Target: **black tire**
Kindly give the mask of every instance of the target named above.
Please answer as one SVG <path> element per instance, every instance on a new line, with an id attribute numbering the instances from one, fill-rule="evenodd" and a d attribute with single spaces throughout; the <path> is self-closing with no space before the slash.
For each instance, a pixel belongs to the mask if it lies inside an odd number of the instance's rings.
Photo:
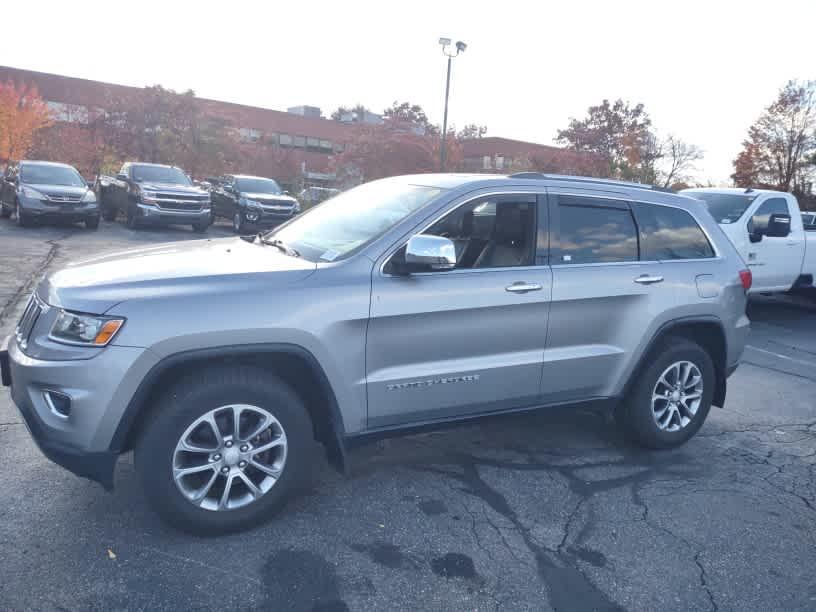
<path id="1" fill-rule="evenodd" d="M 192 224 L 192 228 L 194 232 L 199 233 L 205 233 L 209 227 L 209 223 L 207 222 L 202 222 L 198 223 Z"/>
<path id="2" fill-rule="evenodd" d="M 139 228 L 139 225 L 137 213 L 137 209 L 133 206 L 128 208 L 126 220 L 126 226 L 130 229 L 135 230 Z"/>
<path id="3" fill-rule="evenodd" d="M 115 207 L 105 204 L 101 204 L 102 212 L 102 217 L 107 221 L 111 222 L 116 220 L 117 215 L 117 211 Z"/>
<path id="4" fill-rule="evenodd" d="M 0 205 L 0 218 L 8 218 L 12 215 L 12 210 L 4 205 Z"/>
<path id="5" fill-rule="evenodd" d="M 100 223 L 100 218 L 97 214 L 97 216 L 89 217 L 85 219 L 85 223 L 86 229 L 91 230 L 98 230 Z"/>
<path id="6" fill-rule="evenodd" d="M 24 214 L 22 208 L 18 202 L 16 205 L 16 213 L 15 211 L 16 224 L 20 227 L 29 227 L 32 225 L 32 221 L 28 215 Z"/>
<path id="7" fill-rule="evenodd" d="M 646 361 L 645 369 L 638 377 L 628 395 L 618 406 L 615 413 L 616 420 L 626 436 L 633 442 L 644 447 L 654 449 L 665 449 L 680 446 L 694 436 L 703 424 L 710 410 L 716 378 L 713 362 L 707 351 L 697 344 L 685 338 L 679 337 L 667 337 L 650 354 Z M 678 362 L 689 362 L 695 365 L 701 373 L 703 386 L 701 400 L 696 412 L 685 426 L 676 431 L 669 431 L 659 428 L 652 409 L 652 395 L 658 380 L 667 368 Z"/>
<path id="8" fill-rule="evenodd" d="M 246 229 L 246 222 L 243 215 L 240 211 L 236 211 L 233 216 L 232 222 L 233 230 L 235 234 L 244 234 Z"/>
<path id="9" fill-rule="evenodd" d="M 222 366 L 204 369 L 183 379 L 166 391 L 156 404 L 135 448 L 135 461 L 148 501 L 157 513 L 170 524 L 184 531 L 205 536 L 222 534 L 247 528 L 269 518 L 286 503 L 292 492 L 302 487 L 309 477 L 314 447 L 312 424 L 305 406 L 299 396 L 277 376 L 261 369 L 245 366 Z M 246 404 L 265 409 L 277 419 L 285 432 L 287 443 L 287 454 L 281 475 L 268 491 L 258 499 L 240 508 L 215 511 L 200 508 L 183 496 L 172 476 L 173 458 L 177 443 L 184 432 L 196 419 L 214 409 L 235 404 Z"/>

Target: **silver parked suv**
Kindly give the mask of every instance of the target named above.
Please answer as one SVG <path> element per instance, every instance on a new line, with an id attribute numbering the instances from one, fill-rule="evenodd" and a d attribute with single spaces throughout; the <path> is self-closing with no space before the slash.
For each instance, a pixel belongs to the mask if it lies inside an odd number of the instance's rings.
<path id="1" fill-rule="evenodd" d="M 737 367 L 750 326 L 744 310 L 751 274 L 700 201 L 651 188 L 610 181 L 526 173 L 512 176 L 420 175 L 374 181 L 343 193 L 270 232 L 258 236 L 170 244 L 94 258 L 57 271 L 39 285 L 0 358 L 4 381 L 44 454 L 76 473 L 112 487 L 115 459 L 131 448 L 149 500 L 163 517 L 179 527 L 204 534 L 243 528 L 271 514 L 305 477 L 317 439 L 338 465 L 354 440 L 484 415 L 566 404 L 608 405 L 631 440 L 650 448 L 668 448 L 684 443 L 702 426 L 711 405 L 723 405 L 727 378 Z"/>

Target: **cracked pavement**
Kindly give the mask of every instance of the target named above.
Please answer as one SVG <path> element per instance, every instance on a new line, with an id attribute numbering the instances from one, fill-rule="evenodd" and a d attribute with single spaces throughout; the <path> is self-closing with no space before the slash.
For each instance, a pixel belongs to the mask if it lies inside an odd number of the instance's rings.
<path id="1" fill-rule="evenodd" d="M 382 441 L 353 452 L 348 476 L 336 474 L 320 455 L 308 485 L 278 517 L 251 532 L 213 539 L 198 539 L 169 530 L 146 508 L 128 455 L 119 462 L 113 494 L 46 461 L 30 439 L 4 389 L 0 394 L 0 595 L 3 609 L 162 609 L 385 610 L 408 609 L 451 610 L 811 610 L 816 608 L 816 474 L 816 296 L 753 299 L 749 312 L 753 325 L 745 362 L 730 380 L 726 408 L 713 410 L 699 434 L 682 449 L 650 453 L 627 446 L 605 414 L 563 409 L 492 419 L 432 433 Z M 36 276 L 72 258 L 164 240 L 201 239 L 186 229 L 131 232 L 119 224 L 104 223 L 98 232 L 63 227 L 20 230 L 0 220 L 0 334 L 8 333 Z M 210 235 L 228 235 L 228 227 L 218 225 Z"/>

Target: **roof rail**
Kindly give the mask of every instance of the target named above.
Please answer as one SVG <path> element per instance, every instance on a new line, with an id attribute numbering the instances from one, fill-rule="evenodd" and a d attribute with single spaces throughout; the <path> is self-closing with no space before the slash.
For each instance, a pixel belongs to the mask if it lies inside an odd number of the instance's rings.
<path id="1" fill-rule="evenodd" d="M 550 174 L 537 172 L 520 172 L 509 175 L 509 178 L 534 179 L 545 179 L 566 181 L 602 185 L 617 186 L 663 192 L 676 193 L 671 189 L 653 185 L 592 177 L 586 177 L 567 175 Z"/>

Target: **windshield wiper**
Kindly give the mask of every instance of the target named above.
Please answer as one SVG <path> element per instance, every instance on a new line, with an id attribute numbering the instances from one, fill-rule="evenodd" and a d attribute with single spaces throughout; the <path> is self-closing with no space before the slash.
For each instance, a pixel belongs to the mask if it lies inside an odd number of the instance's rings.
<path id="1" fill-rule="evenodd" d="M 279 239 L 268 240 L 260 232 L 257 237 L 263 244 L 276 247 L 288 255 L 296 257 L 301 257 L 300 253 L 295 249 L 291 247 Z"/>

